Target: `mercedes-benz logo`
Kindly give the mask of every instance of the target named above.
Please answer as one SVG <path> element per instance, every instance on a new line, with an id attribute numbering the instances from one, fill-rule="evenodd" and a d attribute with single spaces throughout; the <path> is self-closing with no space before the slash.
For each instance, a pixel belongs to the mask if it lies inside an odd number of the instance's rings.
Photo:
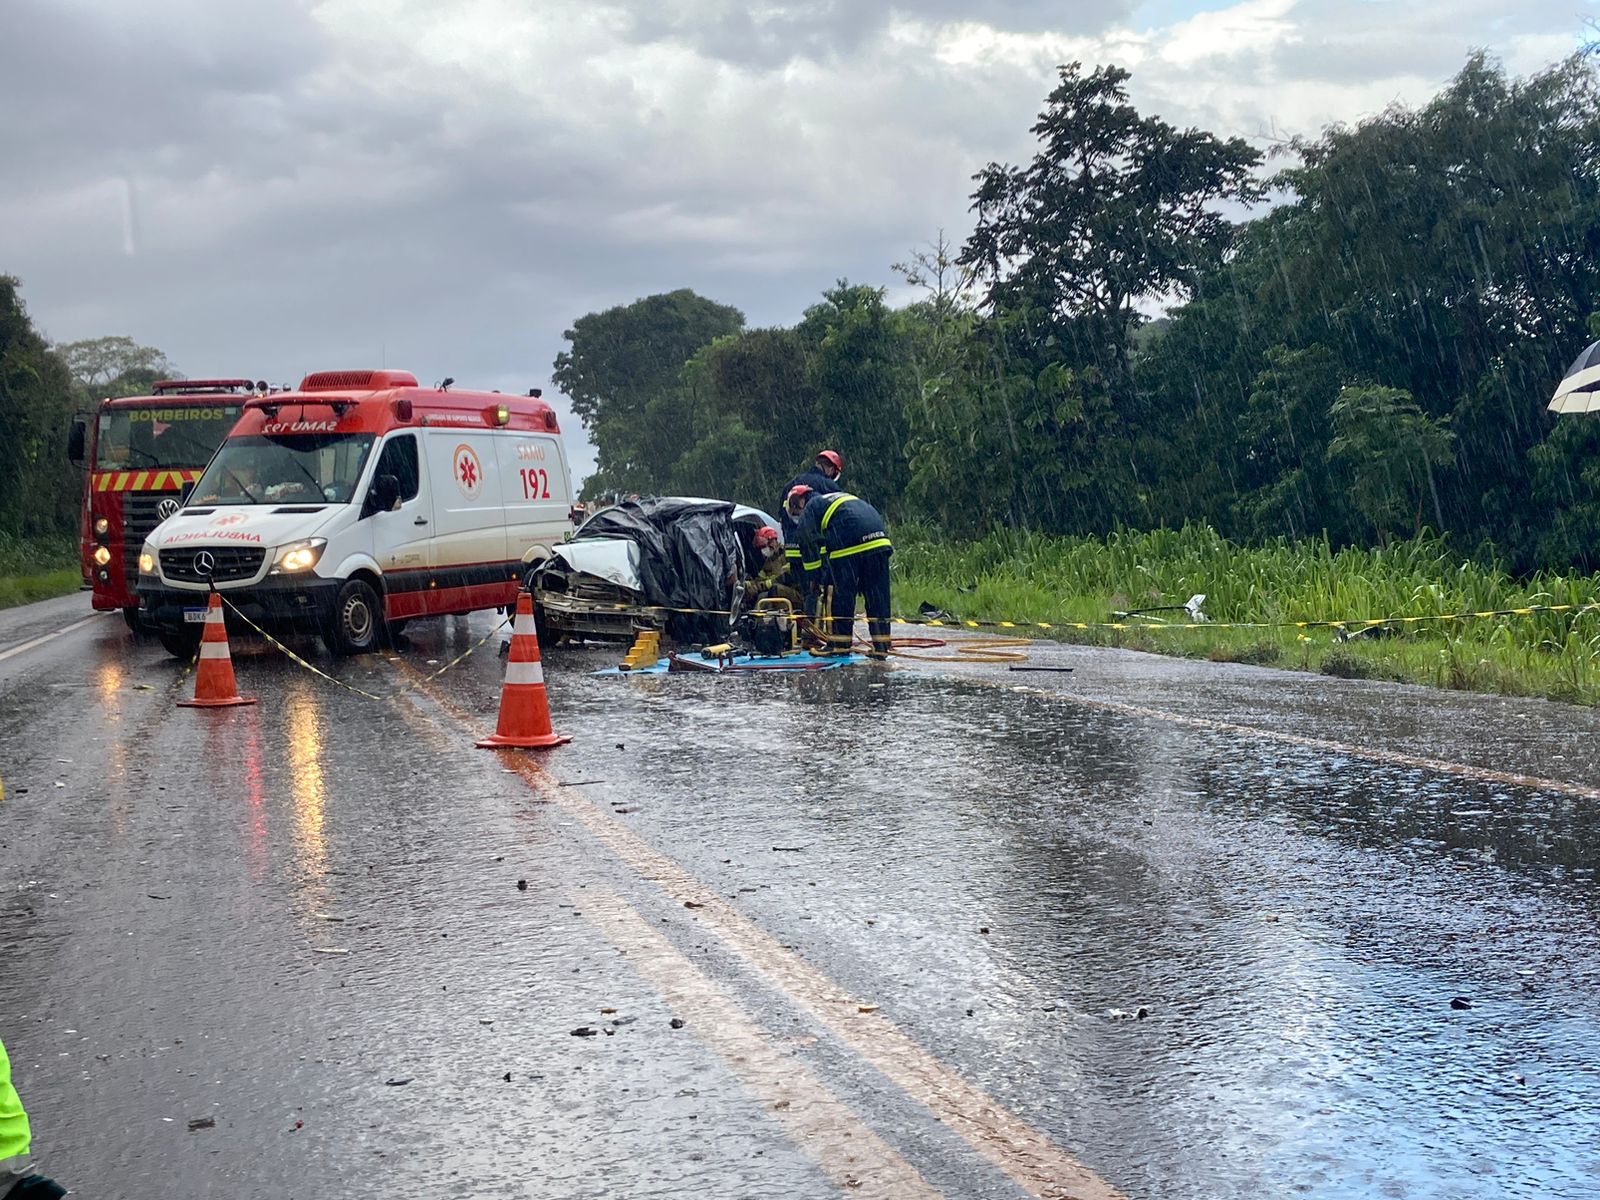
<path id="1" fill-rule="evenodd" d="M 156 512 L 159 520 L 165 520 L 175 514 L 180 509 L 180 503 L 176 498 L 166 497 L 161 500 L 156 507 Z"/>
<path id="2" fill-rule="evenodd" d="M 215 559 L 209 551 L 202 550 L 195 555 L 193 561 L 193 567 L 197 575 L 204 577 L 209 577 L 215 569 Z"/>

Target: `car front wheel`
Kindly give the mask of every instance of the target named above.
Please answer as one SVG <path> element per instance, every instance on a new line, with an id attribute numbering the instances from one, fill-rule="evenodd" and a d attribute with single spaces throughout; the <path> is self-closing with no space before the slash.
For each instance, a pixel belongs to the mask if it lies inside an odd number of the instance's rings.
<path id="1" fill-rule="evenodd" d="M 367 653 L 377 649 L 381 624 L 381 606 L 377 591 L 363 579 L 351 579 L 340 589 L 334 608 L 330 627 L 323 638 L 332 654 L 343 657 Z"/>

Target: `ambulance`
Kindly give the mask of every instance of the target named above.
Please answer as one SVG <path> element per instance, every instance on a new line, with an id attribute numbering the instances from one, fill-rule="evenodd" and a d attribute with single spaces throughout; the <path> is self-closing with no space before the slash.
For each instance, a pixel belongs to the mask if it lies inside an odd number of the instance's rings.
<path id="1" fill-rule="evenodd" d="M 252 397 L 179 509 L 146 537 L 137 565 L 140 620 L 174 656 L 191 657 L 198 647 L 210 591 L 221 593 L 232 609 L 229 623 L 243 627 L 238 615 L 271 632 L 316 632 L 337 656 L 368 652 L 413 619 L 510 606 L 520 585 L 572 530 L 572 487 L 556 414 L 533 388 L 527 397 L 451 390 L 452 380 L 424 389 L 408 371 L 367 370 L 312 373 L 295 390 Z"/>

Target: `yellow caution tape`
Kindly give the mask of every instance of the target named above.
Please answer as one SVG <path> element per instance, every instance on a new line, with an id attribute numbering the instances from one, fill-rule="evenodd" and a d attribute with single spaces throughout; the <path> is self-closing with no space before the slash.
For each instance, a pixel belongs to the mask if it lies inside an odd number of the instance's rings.
<path id="1" fill-rule="evenodd" d="M 1057 629 L 1088 630 L 1158 630 L 1295 629 L 1329 628 L 1342 630 L 1352 628 L 1369 629 L 1387 625 L 1466 620 L 1516 615 L 1530 616 L 1542 613 L 1570 613 L 1577 615 L 1600 610 L 1600 601 L 1579 604 L 1536 605 L 1470 612 L 1329 620 L 1170 623 L 1157 621 L 1147 623 L 1122 621 L 1098 622 L 1061 621 L 1056 623 L 896 616 L 892 620 L 902 624 L 940 628 L 989 628 L 1053 630 Z"/>
<path id="2" fill-rule="evenodd" d="M 433 673 L 419 676 L 412 684 L 382 695 L 369 692 L 335 677 L 310 662 L 260 627 L 224 597 L 223 602 L 228 609 L 262 638 L 296 664 L 334 685 L 354 694 L 373 701 L 382 701 L 393 699 L 422 687 L 455 667 L 478 650 L 509 624 L 511 619 L 505 616 L 481 639 Z"/>

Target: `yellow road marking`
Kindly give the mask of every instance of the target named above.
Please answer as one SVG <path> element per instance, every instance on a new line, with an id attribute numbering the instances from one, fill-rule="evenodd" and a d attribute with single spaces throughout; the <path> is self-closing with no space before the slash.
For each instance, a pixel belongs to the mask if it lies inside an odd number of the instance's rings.
<path id="1" fill-rule="evenodd" d="M 591 886 L 582 893 L 584 916 L 594 922 L 640 976 L 685 1020 L 686 1028 L 722 1058 L 742 1084 L 762 1102 L 768 1114 L 808 1154 L 835 1185 L 853 1195 L 891 1200 L 936 1200 L 943 1195 L 791 1054 L 780 1048 L 730 997 L 615 893 Z"/>
<path id="2" fill-rule="evenodd" d="M 544 798 L 573 817 L 625 864 L 680 903 L 695 903 L 694 918 L 714 933 L 786 995 L 1036 1200 L 1124 1200 L 1121 1193 L 992 1097 L 934 1057 L 878 1012 L 861 1012 L 862 1001 L 765 932 L 670 857 L 654 849 L 616 819 L 569 789 L 557 786 L 537 760 L 517 751 L 501 752 L 501 763 L 517 773 Z M 427 696 L 471 732 L 481 722 L 430 687 L 422 687 Z M 390 660 L 412 676 L 420 674 L 401 659 Z"/>

